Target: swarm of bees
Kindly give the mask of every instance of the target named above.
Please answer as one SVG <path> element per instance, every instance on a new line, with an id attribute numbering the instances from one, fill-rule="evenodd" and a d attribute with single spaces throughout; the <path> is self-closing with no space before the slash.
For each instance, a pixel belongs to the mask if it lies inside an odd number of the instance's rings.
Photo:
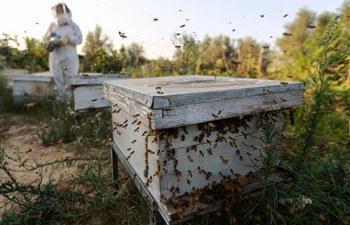
<path id="1" fill-rule="evenodd" d="M 179 218 L 182 218 L 186 211 L 186 207 L 194 207 L 196 203 L 209 203 L 217 204 L 219 199 L 224 206 L 226 203 L 225 199 L 231 201 L 236 198 L 241 194 L 242 186 L 248 182 L 250 176 L 243 177 L 236 173 L 234 168 L 230 168 L 234 162 L 240 162 L 245 163 L 251 161 L 258 163 L 260 159 L 253 153 L 262 149 L 272 149 L 267 145 L 255 146 L 251 144 L 246 144 L 243 150 L 242 143 L 250 137 L 250 126 L 254 116 L 252 115 L 243 115 L 238 117 L 216 120 L 226 113 L 224 109 L 220 109 L 212 113 L 212 121 L 194 125 L 158 130 L 152 130 L 151 123 L 154 114 L 150 112 L 145 115 L 141 113 L 134 113 L 127 118 L 120 114 L 121 109 L 117 104 L 113 106 L 113 115 L 117 115 L 119 121 L 113 121 L 114 130 L 122 131 L 126 129 L 136 134 L 131 138 L 126 150 L 126 160 L 133 160 L 138 151 L 134 148 L 141 141 L 144 145 L 144 153 L 145 167 L 143 171 L 144 183 L 144 187 L 150 187 L 156 180 L 161 178 L 166 175 L 168 180 L 172 176 L 174 183 L 159 197 L 164 204 L 170 204 L 177 209 Z M 208 165 L 202 164 L 202 158 L 209 157 L 218 161 L 225 170 L 217 171 L 212 171 Z M 199 188 L 193 181 L 195 176 L 197 181 L 199 177 L 205 182 L 205 186 Z M 258 129 L 263 129 L 266 123 L 260 122 L 257 125 Z M 229 146 L 227 151 L 220 150 L 222 145 Z M 183 150 L 178 147 L 181 143 L 186 144 Z M 162 91 L 162 87 L 157 86 L 154 91 Z M 255 116 L 264 116 L 263 112 L 257 112 Z M 141 122 L 141 118 L 146 119 L 145 123 Z M 159 146 L 159 149 L 153 149 L 153 146 Z M 272 92 L 266 88 L 267 93 Z M 153 161 L 155 165 L 151 165 Z M 183 166 L 187 164 L 190 166 Z"/>

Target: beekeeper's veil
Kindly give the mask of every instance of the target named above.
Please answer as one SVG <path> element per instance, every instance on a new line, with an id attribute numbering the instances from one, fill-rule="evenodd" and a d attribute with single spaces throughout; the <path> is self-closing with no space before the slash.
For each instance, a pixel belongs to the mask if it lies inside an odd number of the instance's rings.
<path id="1" fill-rule="evenodd" d="M 72 15 L 71 11 L 65 3 L 58 3 L 58 4 L 52 7 L 52 13 L 56 23 L 60 26 L 68 24 L 72 22 L 72 18 L 71 20 Z"/>

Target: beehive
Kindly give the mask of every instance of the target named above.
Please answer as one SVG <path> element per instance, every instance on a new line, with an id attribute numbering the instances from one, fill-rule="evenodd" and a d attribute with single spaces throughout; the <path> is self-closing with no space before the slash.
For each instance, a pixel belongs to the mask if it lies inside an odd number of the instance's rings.
<path id="1" fill-rule="evenodd" d="M 75 112 L 86 112 L 94 110 L 98 110 L 110 107 L 110 102 L 104 98 L 103 94 L 103 90 L 102 83 L 104 80 L 123 79 L 128 77 L 128 76 L 116 74 L 98 74 L 84 73 L 86 74 L 71 77 L 69 81 L 73 92 L 74 108 Z"/>
<path id="2" fill-rule="evenodd" d="M 12 81 L 13 85 L 13 95 L 16 102 L 24 101 L 28 101 L 39 100 L 46 97 L 53 96 L 54 92 L 53 77 L 48 71 L 44 73 L 30 74 L 15 74 L 11 76 Z"/>
<path id="3" fill-rule="evenodd" d="M 167 77 L 108 81 L 104 81 L 104 91 L 106 98 L 112 102 L 113 142 L 117 149 L 133 169 L 155 200 L 159 203 L 166 199 L 182 195 L 198 188 L 202 188 L 212 183 L 218 183 L 226 179 L 234 178 L 237 174 L 245 175 L 258 169 L 259 159 L 265 155 L 262 138 L 263 133 L 259 126 L 259 113 L 271 111 L 276 111 L 302 104 L 305 85 L 299 82 L 283 82 L 271 80 L 241 79 L 222 77 L 190 75 Z M 281 113 L 277 113 L 273 132 L 281 131 L 283 123 L 283 117 Z"/>

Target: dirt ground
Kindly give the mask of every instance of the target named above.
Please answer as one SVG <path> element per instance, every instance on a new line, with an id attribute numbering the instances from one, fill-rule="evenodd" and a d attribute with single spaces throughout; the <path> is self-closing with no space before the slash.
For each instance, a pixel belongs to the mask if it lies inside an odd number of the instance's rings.
<path id="1" fill-rule="evenodd" d="M 34 124 L 23 122 L 26 117 L 17 115 L 10 118 L 7 116 L 0 116 L 0 137 L 7 156 L 6 162 L 18 181 L 25 184 L 37 183 L 40 182 L 40 173 L 42 173 L 43 183 L 47 183 L 50 179 L 56 182 L 60 182 L 73 176 L 76 173 L 77 167 L 62 167 L 56 170 L 52 165 L 41 170 L 30 170 L 30 168 L 36 165 L 65 159 L 67 157 L 73 157 L 75 153 L 64 150 L 66 144 L 62 144 L 54 146 L 44 146 L 41 142 L 38 136 L 38 129 L 44 125 L 40 124 Z M 2 171 L 0 171 L 0 179 L 8 179 L 9 177 Z M 4 199 L 0 199 L 0 206 Z"/>

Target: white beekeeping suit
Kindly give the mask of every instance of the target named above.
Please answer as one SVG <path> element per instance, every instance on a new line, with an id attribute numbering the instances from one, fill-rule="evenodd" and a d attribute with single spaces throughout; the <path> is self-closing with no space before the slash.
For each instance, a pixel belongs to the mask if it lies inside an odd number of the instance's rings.
<path id="1" fill-rule="evenodd" d="M 79 65 L 79 59 L 77 53 L 76 46 L 82 43 L 82 34 L 78 25 L 72 21 L 72 13 L 65 3 L 60 3 L 52 7 L 52 11 L 54 20 L 50 25 L 44 37 L 44 41 L 50 54 L 49 55 L 49 68 L 53 75 L 54 81 L 57 88 L 57 99 L 62 100 L 64 96 L 69 98 L 73 95 L 69 85 L 67 77 L 78 75 Z"/>

